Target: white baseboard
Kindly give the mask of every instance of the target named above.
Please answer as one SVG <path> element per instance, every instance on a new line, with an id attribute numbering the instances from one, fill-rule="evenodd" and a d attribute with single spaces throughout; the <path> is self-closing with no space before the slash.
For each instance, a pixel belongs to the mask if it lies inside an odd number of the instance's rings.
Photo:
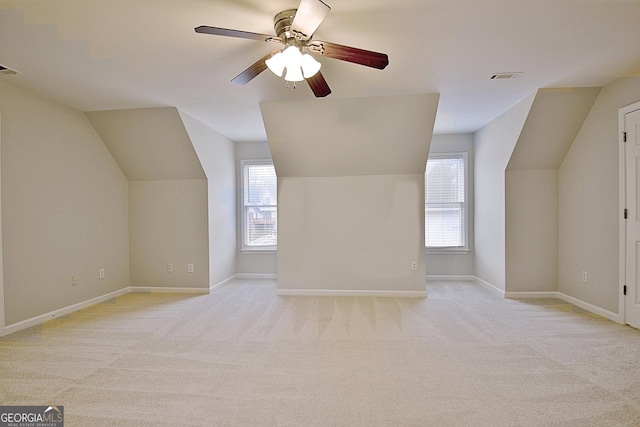
<path id="1" fill-rule="evenodd" d="M 240 279 L 244 279 L 265 280 L 274 280 L 278 278 L 277 274 L 261 273 L 239 273 L 235 275 L 235 278 Z"/>
<path id="2" fill-rule="evenodd" d="M 8 335 L 43 323 L 50 320 L 64 316 L 83 309 L 109 300 L 122 295 L 130 293 L 149 293 L 153 292 L 164 293 L 177 293 L 206 294 L 210 293 L 209 288 L 153 287 L 132 287 L 130 286 L 113 292 L 78 303 L 67 306 L 56 310 L 5 326 L 0 332 L 0 337 Z"/>
<path id="3" fill-rule="evenodd" d="M 10 334 L 38 325 L 55 318 L 61 317 L 94 305 L 107 301 L 116 297 L 130 292 L 128 287 L 107 294 L 65 307 L 40 315 L 18 322 L 5 326 L 3 330 L 1 331 L 0 336 L 4 336 Z"/>
<path id="4" fill-rule="evenodd" d="M 558 298 L 574 305 L 588 311 L 601 316 L 610 320 L 621 324 L 625 323 L 623 318 L 620 314 L 609 311 L 596 306 L 578 299 L 562 293 L 558 291 Z"/>
<path id="5" fill-rule="evenodd" d="M 229 283 L 230 283 L 237 278 L 237 274 L 235 274 L 217 283 L 210 286 L 209 291 L 210 292 L 217 288 L 221 287 Z"/>
<path id="6" fill-rule="evenodd" d="M 508 299 L 520 299 L 541 298 L 554 298 L 559 299 L 558 292 L 554 291 L 536 291 L 532 292 L 505 292 L 504 297 Z"/>
<path id="7" fill-rule="evenodd" d="M 571 304 L 612 321 L 623 324 L 624 322 L 622 316 L 618 314 L 596 306 L 576 298 L 557 291 L 545 291 L 541 292 L 505 292 L 505 298 L 510 299 L 546 298 L 553 298 L 561 300 Z"/>
<path id="8" fill-rule="evenodd" d="M 427 275 L 426 278 L 427 282 L 432 281 L 472 281 L 476 281 L 476 277 L 472 275 Z"/>
<path id="9" fill-rule="evenodd" d="M 130 293 L 177 293 L 200 294 L 207 294 L 210 292 L 209 288 L 203 288 L 169 287 L 153 287 L 136 286 L 128 288 Z"/>
<path id="10" fill-rule="evenodd" d="M 488 282 L 480 278 L 474 276 L 475 278 L 476 283 L 477 283 L 492 291 L 496 292 L 504 297 L 505 293 L 504 290 L 503 290 Z"/>
<path id="11" fill-rule="evenodd" d="M 208 294 L 214 289 L 225 285 L 236 279 L 276 279 L 278 274 L 253 274 L 241 273 L 230 277 L 208 288 L 152 287 L 128 287 L 97 297 L 18 322 L 6 326 L 0 330 L 0 337 L 14 333 L 72 313 L 128 293 L 149 293 L 153 292 L 174 293 Z M 479 284 L 510 299 L 533 298 L 557 298 L 610 320 L 622 324 L 624 320 L 621 315 L 601 308 L 560 292 L 505 292 L 493 285 L 475 276 L 427 276 L 427 280 L 456 281 L 474 281 Z M 277 289 L 277 296 L 324 296 L 387 297 L 406 297 L 423 298 L 427 297 L 427 291 L 402 291 L 358 290 L 330 290 L 308 289 Z"/>
<path id="12" fill-rule="evenodd" d="M 408 297 L 423 298 L 427 297 L 427 291 L 393 291 L 371 290 L 335 290 L 313 289 L 277 289 L 277 295 L 282 296 L 342 296 L 365 297 Z"/>

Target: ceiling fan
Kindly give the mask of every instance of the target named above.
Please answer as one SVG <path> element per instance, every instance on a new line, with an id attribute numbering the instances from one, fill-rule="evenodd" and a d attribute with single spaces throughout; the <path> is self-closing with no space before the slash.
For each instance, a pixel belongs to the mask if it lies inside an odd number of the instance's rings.
<path id="1" fill-rule="evenodd" d="M 246 84 L 262 72 L 268 68 L 277 75 L 294 84 L 299 81 L 306 80 L 316 97 L 324 97 L 330 94 L 331 90 L 319 70 L 321 65 L 309 54 L 337 59 L 378 69 L 383 69 L 390 63 L 386 54 L 356 48 L 312 39 L 313 35 L 330 11 L 330 7 L 320 0 L 301 0 L 297 9 L 287 9 L 277 14 L 274 18 L 275 36 L 238 30 L 207 26 L 199 26 L 194 29 L 198 33 L 234 37 L 275 43 L 285 45 L 282 49 L 274 50 L 258 60 L 231 81 L 235 84 Z"/>

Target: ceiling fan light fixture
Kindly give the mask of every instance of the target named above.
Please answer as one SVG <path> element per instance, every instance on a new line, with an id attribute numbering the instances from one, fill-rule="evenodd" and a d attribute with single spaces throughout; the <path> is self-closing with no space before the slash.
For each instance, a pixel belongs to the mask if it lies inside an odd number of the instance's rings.
<path id="1" fill-rule="evenodd" d="M 298 47 L 292 45 L 283 50 L 283 55 L 284 59 L 287 66 L 292 66 L 296 65 L 300 66 L 302 58 L 302 55 Z"/>
<path id="2" fill-rule="evenodd" d="M 274 28 L 276 35 L 264 34 L 232 29 L 200 25 L 194 29 L 196 33 L 245 39 L 284 45 L 283 49 L 267 53 L 231 80 L 233 84 L 244 85 L 267 69 L 288 82 L 306 81 L 316 97 L 324 97 L 332 93 L 320 70 L 321 64 L 308 53 L 318 55 L 382 70 L 390 63 L 387 54 L 312 39 L 315 32 L 327 16 L 331 9 L 323 0 L 299 0 L 298 9 L 287 9 L 274 16 Z"/>
<path id="3" fill-rule="evenodd" d="M 291 82 L 298 82 L 304 80 L 304 76 L 303 76 L 301 67 L 299 65 L 297 66 L 287 67 L 287 72 L 285 76 L 285 80 Z"/>
<path id="4" fill-rule="evenodd" d="M 282 51 L 279 51 L 270 58 L 265 61 L 265 63 L 272 72 L 279 77 L 282 77 L 286 64 L 285 63 L 285 59 Z"/>
<path id="5" fill-rule="evenodd" d="M 309 78 L 316 74 L 321 68 L 321 63 L 314 59 L 311 55 L 307 54 L 302 54 L 301 65 L 304 77 Z"/>
<path id="6" fill-rule="evenodd" d="M 282 51 L 278 52 L 264 62 L 268 68 L 277 76 L 282 77 L 285 67 L 286 69 L 285 80 L 291 82 L 296 82 L 301 81 L 314 75 L 319 71 L 321 64 L 308 54 L 303 55 L 298 47 L 292 45 Z"/>

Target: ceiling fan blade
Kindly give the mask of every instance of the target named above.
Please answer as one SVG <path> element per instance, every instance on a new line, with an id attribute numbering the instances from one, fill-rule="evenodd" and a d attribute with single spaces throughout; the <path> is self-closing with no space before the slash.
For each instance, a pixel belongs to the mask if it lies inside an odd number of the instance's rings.
<path id="1" fill-rule="evenodd" d="M 356 48 L 328 42 L 313 40 L 307 45 L 312 53 L 317 54 L 336 59 L 350 62 L 378 69 L 384 69 L 389 63 L 388 56 L 385 54 Z"/>
<path id="2" fill-rule="evenodd" d="M 274 51 L 269 53 L 257 61 L 242 72 L 233 79 L 232 78 L 232 83 L 238 85 L 243 85 L 247 83 L 261 73 L 267 69 L 265 61 L 278 51 Z"/>
<path id="3" fill-rule="evenodd" d="M 278 37 L 271 35 L 262 34 L 244 31 L 207 26 L 200 26 L 195 28 L 195 33 L 225 36 L 232 37 L 263 41 L 279 41 Z"/>
<path id="4" fill-rule="evenodd" d="M 291 26 L 291 31 L 295 37 L 301 40 L 307 40 L 311 38 L 319 26 L 330 12 L 331 8 L 322 1 L 320 0 L 301 0 Z"/>
<path id="5" fill-rule="evenodd" d="M 325 97 L 330 94 L 331 94 L 331 90 L 328 85 L 322 74 L 318 71 L 316 74 L 311 77 L 306 79 L 306 80 L 316 97 Z"/>

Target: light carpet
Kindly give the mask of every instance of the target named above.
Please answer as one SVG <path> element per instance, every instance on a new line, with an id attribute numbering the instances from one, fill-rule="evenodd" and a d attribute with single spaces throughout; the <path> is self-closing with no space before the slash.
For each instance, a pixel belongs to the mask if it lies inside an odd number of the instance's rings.
<path id="1" fill-rule="evenodd" d="M 428 299 L 356 297 L 277 297 L 275 280 L 237 280 L 207 295 L 130 294 L 0 339 L 0 403 L 4 405 L 64 405 L 66 426 L 640 426 L 640 331 L 608 321 L 559 300 L 508 300 L 472 282 L 428 282 Z"/>

